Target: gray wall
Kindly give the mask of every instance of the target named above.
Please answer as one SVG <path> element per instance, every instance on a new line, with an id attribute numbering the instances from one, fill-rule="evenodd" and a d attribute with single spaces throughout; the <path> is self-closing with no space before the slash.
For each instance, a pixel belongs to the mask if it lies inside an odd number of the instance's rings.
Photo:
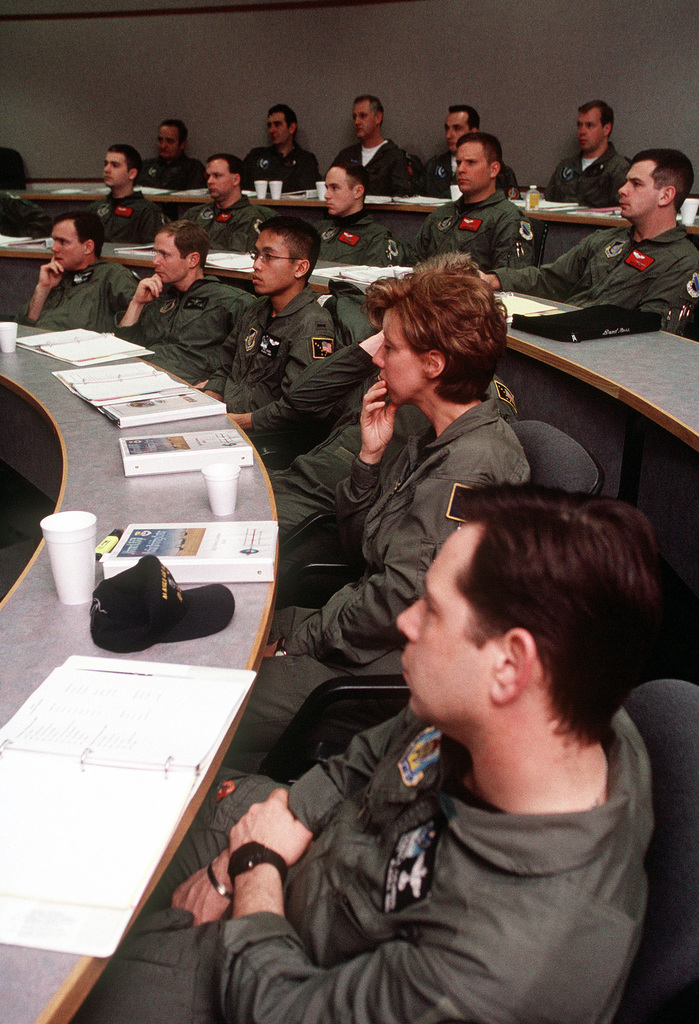
<path id="1" fill-rule="evenodd" d="M 640 7 L 635 0 L 480 0 L 420 0 L 293 10 L 262 5 L 260 10 L 36 21 L 3 20 L 8 14 L 68 9 L 48 0 L 4 0 L 0 7 L 3 40 L 0 88 L 4 106 L 0 143 L 21 150 L 30 178 L 99 177 L 105 148 L 110 142 L 131 141 L 146 156 L 153 155 L 156 126 L 163 117 L 181 116 L 190 126 L 190 153 L 203 159 L 214 150 L 229 149 L 241 155 L 264 140 L 265 109 L 273 102 L 286 101 L 297 110 L 302 127 L 300 143 L 315 151 L 323 169 L 341 147 L 353 141 L 349 114 L 354 94 L 365 91 L 380 94 L 386 109 L 385 134 L 423 158 L 443 149 L 442 122 L 448 102 L 468 102 L 480 109 L 483 128 L 497 134 L 521 184 L 545 183 L 555 162 L 575 148 L 574 123 L 578 103 L 601 96 L 616 109 L 616 147 L 628 155 L 651 144 L 683 148 L 699 169 L 699 146 L 695 129 L 699 97 L 699 75 L 686 73 L 699 26 L 697 0 L 648 1 Z M 143 0 L 142 9 L 173 5 L 171 0 Z M 92 11 L 119 6 L 91 0 Z"/>

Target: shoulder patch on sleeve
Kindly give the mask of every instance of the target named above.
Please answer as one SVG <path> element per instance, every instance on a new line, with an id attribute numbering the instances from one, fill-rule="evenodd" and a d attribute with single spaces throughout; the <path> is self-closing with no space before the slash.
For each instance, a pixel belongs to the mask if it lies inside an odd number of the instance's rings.
<path id="1" fill-rule="evenodd" d="M 501 401 L 505 402 L 510 405 L 516 416 L 517 412 L 514 395 L 512 391 L 503 383 L 495 378 L 493 382 L 497 391 L 498 399 Z"/>
<path id="2" fill-rule="evenodd" d="M 519 231 L 520 236 L 527 241 L 532 241 L 533 237 L 533 231 L 530 222 L 526 220 L 522 220 L 520 224 Z"/>
<path id="3" fill-rule="evenodd" d="M 412 741 L 398 762 L 398 767 L 404 786 L 415 787 L 422 779 L 426 770 L 439 760 L 441 752 L 441 731 L 431 726 L 419 733 Z"/>
<path id="4" fill-rule="evenodd" d="M 311 338 L 312 355 L 314 359 L 321 359 L 332 354 L 334 350 L 334 339 L 330 337 L 316 337 Z"/>
<path id="5" fill-rule="evenodd" d="M 686 287 L 689 295 L 695 299 L 699 298 L 699 273 L 695 272 L 688 282 Z"/>
<path id="6" fill-rule="evenodd" d="M 463 498 L 466 493 L 472 489 L 468 486 L 456 482 L 453 486 L 446 513 L 446 518 L 460 522 L 466 521 L 461 510 Z"/>

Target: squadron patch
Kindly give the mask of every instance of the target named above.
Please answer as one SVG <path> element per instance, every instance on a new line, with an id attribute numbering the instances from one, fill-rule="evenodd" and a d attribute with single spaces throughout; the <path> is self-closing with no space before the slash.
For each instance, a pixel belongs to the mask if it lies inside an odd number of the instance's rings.
<path id="1" fill-rule="evenodd" d="M 454 483 L 451 494 L 446 513 L 446 518 L 455 521 L 462 522 L 466 521 L 462 510 L 464 497 L 472 489 L 466 485 Z"/>
<path id="2" fill-rule="evenodd" d="M 216 218 L 216 222 L 226 223 L 231 219 L 232 215 L 231 213 L 227 213 L 221 212 Z"/>
<path id="3" fill-rule="evenodd" d="M 569 181 L 573 178 L 574 174 L 574 168 L 571 166 L 566 166 L 562 172 L 562 177 L 564 181 Z"/>
<path id="4" fill-rule="evenodd" d="M 263 221 L 262 217 L 257 217 L 254 221 L 252 226 L 255 233 L 259 235 Z"/>
<path id="5" fill-rule="evenodd" d="M 508 199 L 512 201 L 520 198 L 520 193 L 519 188 L 515 187 L 510 187 L 507 194 Z"/>
<path id="6" fill-rule="evenodd" d="M 90 268 L 79 272 L 74 273 L 73 278 L 73 284 L 78 285 L 84 283 L 90 280 L 93 275 L 94 268 Z"/>
<path id="7" fill-rule="evenodd" d="M 441 179 L 446 178 L 447 174 L 447 170 L 442 164 L 437 164 L 435 171 L 435 176 Z"/>
<path id="8" fill-rule="evenodd" d="M 623 248 L 624 244 L 620 239 L 609 244 L 605 249 L 605 256 L 608 258 L 613 258 L 619 255 Z"/>
<path id="9" fill-rule="evenodd" d="M 236 785 L 234 780 L 226 780 L 219 785 L 216 795 L 216 803 L 218 803 L 235 790 Z"/>
<path id="10" fill-rule="evenodd" d="M 202 221 L 209 221 L 213 219 L 214 215 L 214 211 L 211 207 L 207 207 L 207 208 L 203 210 L 199 216 Z"/>
<path id="11" fill-rule="evenodd" d="M 426 770 L 439 760 L 441 749 L 441 731 L 433 727 L 428 727 L 420 732 L 412 741 L 398 763 L 398 767 L 404 786 L 415 787 L 422 779 Z"/>
<path id="12" fill-rule="evenodd" d="M 174 297 L 164 303 L 160 308 L 159 312 L 163 315 L 173 309 L 177 305 L 177 301 Z"/>
<path id="13" fill-rule="evenodd" d="M 346 244 L 353 246 L 359 242 L 360 238 L 359 236 L 348 231 L 344 230 L 339 236 L 338 240 Z"/>
<path id="14" fill-rule="evenodd" d="M 394 239 L 388 239 L 386 248 L 387 258 L 392 261 L 398 259 L 399 254 L 398 249 L 398 245 Z"/>
<path id="15" fill-rule="evenodd" d="M 148 174 L 152 179 L 156 176 L 157 167 L 153 166 L 148 169 Z"/>
<path id="16" fill-rule="evenodd" d="M 532 241 L 533 237 L 533 231 L 530 222 L 524 219 L 520 224 L 519 233 L 522 238 L 527 241 Z"/>
<path id="17" fill-rule="evenodd" d="M 264 333 L 260 341 L 260 353 L 270 358 L 275 358 L 279 351 L 281 340 L 268 333 Z"/>
<path id="18" fill-rule="evenodd" d="M 443 218 L 439 221 L 437 226 L 439 231 L 444 232 L 448 230 L 452 227 L 456 220 L 456 214 L 454 213 Z"/>
<path id="19" fill-rule="evenodd" d="M 202 310 L 206 308 L 209 302 L 209 297 L 201 297 L 191 296 L 186 299 L 184 305 L 183 309 L 189 309 Z"/>
<path id="20" fill-rule="evenodd" d="M 629 265 L 640 271 L 644 271 L 655 262 L 654 258 L 644 254 L 637 249 L 633 249 L 624 262 Z"/>
<path id="21" fill-rule="evenodd" d="M 459 224 L 459 230 L 466 230 L 472 232 L 477 232 L 482 224 L 482 219 L 471 218 L 464 216 Z"/>
<path id="22" fill-rule="evenodd" d="M 337 230 L 335 227 L 328 229 L 321 234 L 321 239 L 326 242 L 330 241 L 334 236 Z"/>
<path id="23" fill-rule="evenodd" d="M 110 208 L 108 203 L 104 203 L 97 209 L 98 216 L 103 217 L 107 216 L 110 212 Z"/>
<path id="24" fill-rule="evenodd" d="M 699 273 L 694 273 L 686 285 L 689 296 L 695 299 L 699 298 Z"/>
<path id="25" fill-rule="evenodd" d="M 258 329 L 253 326 L 248 333 L 245 339 L 244 346 L 246 352 L 250 352 L 254 349 L 257 338 Z"/>
<path id="26" fill-rule="evenodd" d="M 506 402 L 512 409 L 516 415 L 517 413 L 514 394 L 504 383 L 494 378 L 494 384 L 500 401 Z"/>
<path id="27" fill-rule="evenodd" d="M 437 843 L 445 824 L 445 820 L 440 814 L 400 836 L 394 847 L 387 867 L 383 898 L 384 912 L 399 911 L 425 897 L 431 888 L 436 857 Z"/>
<path id="28" fill-rule="evenodd" d="M 133 208 L 125 206 L 117 206 L 114 211 L 115 215 L 126 218 L 130 218 L 133 213 Z"/>
<path id="29" fill-rule="evenodd" d="M 334 339 L 326 337 L 313 337 L 311 340 L 312 355 L 314 359 L 319 359 L 324 358 L 332 354 L 334 350 Z"/>
<path id="30" fill-rule="evenodd" d="M 261 169 L 265 169 L 265 170 L 269 168 L 270 164 L 269 158 L 265 157 L 266 156 L 261 156 L 258 160 L 258 165 Z"/>

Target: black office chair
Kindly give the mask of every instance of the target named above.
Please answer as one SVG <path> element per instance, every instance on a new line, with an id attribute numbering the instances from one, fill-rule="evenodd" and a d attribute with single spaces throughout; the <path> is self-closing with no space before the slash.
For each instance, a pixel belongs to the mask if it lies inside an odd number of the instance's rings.
<path id="1" fill-rule="evenodd" d="M 534 247 L 534 266 L 540 267 L 544 261 L 544 257 L 545 245 L 549 227 L 548 222 L 532 219 L 529 222 L 532 228 Z"/>
<path id="2" fill-rule="evenodd" d="M 642 939 L 614 1024 L 695 1024 L 699 1019 L 699 686 L 683 681 L 662 679 L 649 682 L 637 688 L 628 699 L 626 707 L 644 739 L 652 765 L 655 830 L 646 858 L 649 887 L 649 898 Z"/>
<path id="3" fill-rule="evenodd" d="M 600 493 L 604 484 L 604 470 L 594 457 L 578 442 L 563 431 L 543 421 L 523 420 L 511 424 L 524 450 L 531 472 L 531 482 L 540 486 L 561 488 L 566 491 L 596 495 Z"/>
<path id="4" fill-rule="evenodd" d="M 24 190 L 26 186 L 24 167 L 22 158 L 18 151 L 8 148 L 0 147 L 0 189 L 15 189 Z"/>

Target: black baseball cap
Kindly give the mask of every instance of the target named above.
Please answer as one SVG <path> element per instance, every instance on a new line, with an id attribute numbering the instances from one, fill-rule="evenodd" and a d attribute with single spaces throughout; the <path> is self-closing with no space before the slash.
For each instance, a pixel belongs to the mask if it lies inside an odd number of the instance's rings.
<path id="1" fill-rule="evenodd" d="M 155 555 L 146 555 L 136 565 L 100 583 L 94 591 L 90 613 L 92 638 L 96 645 L 113 652 L 122 653 L 141 651 L 157 643 L 176 642 L 211 635 L 224 629 L 232 619 L 235 605 L 234 597 L 225 585 L 217 583 L 182 591 L 168 570 Z"/>

